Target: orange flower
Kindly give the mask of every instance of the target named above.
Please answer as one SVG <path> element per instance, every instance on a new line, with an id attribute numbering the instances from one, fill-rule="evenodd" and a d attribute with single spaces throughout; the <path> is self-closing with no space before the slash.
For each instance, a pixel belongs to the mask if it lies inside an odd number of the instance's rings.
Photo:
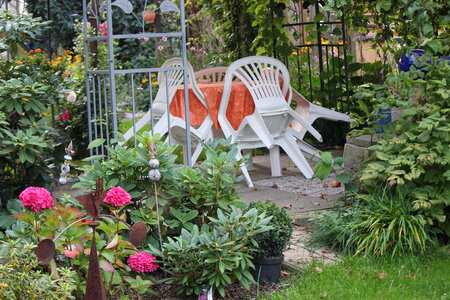
<path id="1" fill-rule="evenodd" d="M 154 81 L 153 83 L 152 81 L 152 85 L 158 85 L 158 81 Z"/>
<path id="2" fill-rule="evenodd" d="M 66 72 L 64 72 L 63 75 L 66 76 L 70 75 L 70 73 Z"/>
<path id="3" fill-rule="evenodd" d="M 18 65 L 22 65 L 24 63 L 22 61 L 18 61 L 17 63 Z"/>
<path id="4" fill-rule="evenodd" d="M 72 52 L 70 50 L 66 50 L 65 52 L 64 50 L 64 54 L 68 55 L 69 54 Z"/>
<path id="5" fill-rule="evenodd" d="M 28 51 L 31 53 L 35 53 L 35 51 L 33 50 Z"/>
<path id="6" fill-rule="evenodd" d="M 38 53 L 42 51 L 39 47 L 38 49 L 35 50 L 35 53 Z"/>
<path id="7" fill-rule="evenodd" d="M 77 55 L 75 58 L 76 63 L 77 62 L 82 60 L 82 57 L 81 57 Z"/>

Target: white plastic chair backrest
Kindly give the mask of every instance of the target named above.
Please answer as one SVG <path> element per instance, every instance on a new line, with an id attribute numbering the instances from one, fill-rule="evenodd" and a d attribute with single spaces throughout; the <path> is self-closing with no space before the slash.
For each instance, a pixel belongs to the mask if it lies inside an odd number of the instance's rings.
<path id="1" fill-rule="evenodd" d="M 202 83 L 206 82 L 211 83 L 219 83 L 224 81 L 226 72 L 228 68 L 229 67 L 222 66 L 218 66 L 220 67 L 216 67 L 205 69 L 195 72 L 195 78 L 197 82 Z"/>
<path id="2" fill-rule="evenodd" d="M 234 76 L 244 83 L 252 95 L 256 108 L 261 107 L 269 107 L 274 104 L 283 105 L 288 103 L 283 99 L 290 89 L 289 78 L 289 72 L 282 62 L 274 58 L 259 56 L 253 56 L 240 59 L 231 64 L 227 71 L 224 86 L 224 92 L 221 104 L 221 110 L 225 111 L 228 104 L 230 91 L 231 81 Z M 282 80 L 282 87 L 279 86 Z"/>
<path id="3" fill-rule="evenodd" d="M 154 102 L 162 102 L 166 103 L 167 99 L 169 102 L 169 106 L 178 89 L 184 82 L 183 70 L 171 70 L 167 71 L 159 71 L 158 76 L 159 88 L 156 96 Z M 194 93 L 203 105 L 207 108 L 206 102 L 203 94 L 198 87 L 194 79 L 194 72 L 191 64 L 187 62 L 188 77 L 188 81 L 192 88 Z M 172 58 L 163 63 L 162 68 L 179 67 L 183 66 L 181 58 Z M 166 85 L 166 78 L 167 80 L 167 88 Z M 168 98 L 167 95 L 167 90 L 168 92 Z"/>

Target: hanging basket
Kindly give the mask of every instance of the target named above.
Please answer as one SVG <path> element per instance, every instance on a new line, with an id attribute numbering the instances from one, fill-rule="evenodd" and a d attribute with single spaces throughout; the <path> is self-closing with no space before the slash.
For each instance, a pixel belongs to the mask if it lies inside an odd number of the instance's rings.
<path id="1" fill-rule="evenodd" d="M 154 23 L 156 18 L 156 12 L 154 11 L 149 11 L 151 10 L 142 12 L 142 15 L 144 19 L 145 23 L 150 24 L 150 23 Z"/>

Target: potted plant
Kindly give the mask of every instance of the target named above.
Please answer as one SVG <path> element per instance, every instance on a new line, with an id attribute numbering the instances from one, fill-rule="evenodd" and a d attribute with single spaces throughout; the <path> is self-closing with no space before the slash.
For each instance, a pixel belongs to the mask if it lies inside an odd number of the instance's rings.
<path id="1" fill-rule="evenodd" d="M 279 282 L 281 271 L 281 267 L 284 260 L 283 252 L 292 234 L 292 219 L 282 207 L 268 200 L 265 202 L 252 202 L 247 209 L 256 208 L 259 213 L 265 213 L 267 217 L 272 216 L 271 220 L 267 225 L 272 226 L 271 230 L 256 235 L 255 238 L 258 244 L 257 252 L 253 253 L 253 261 L 255 268 L 252 272 L 254 279 L 259 282 L 271 282 L 275 283 Z"/>

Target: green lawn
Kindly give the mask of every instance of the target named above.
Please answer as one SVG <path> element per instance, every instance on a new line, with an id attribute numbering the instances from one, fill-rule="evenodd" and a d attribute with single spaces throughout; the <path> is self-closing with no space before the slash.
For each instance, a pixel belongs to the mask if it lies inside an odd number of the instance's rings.
<path id="1" fill-rule="evenodd" d="M 424 257 L 407 256 L 393 259 L 387 258 L 355 258 L 347 257 L 341 262 L 332 265 L 324 266 L 316 263 L 311 265 L 303 272 L 294 276 L 288 280 L 289 287 L 260 299 L 286 300 L 305 299 L 393 299 L 450 299 L 450 247 L 437 250 L 434 254 Z"/>

